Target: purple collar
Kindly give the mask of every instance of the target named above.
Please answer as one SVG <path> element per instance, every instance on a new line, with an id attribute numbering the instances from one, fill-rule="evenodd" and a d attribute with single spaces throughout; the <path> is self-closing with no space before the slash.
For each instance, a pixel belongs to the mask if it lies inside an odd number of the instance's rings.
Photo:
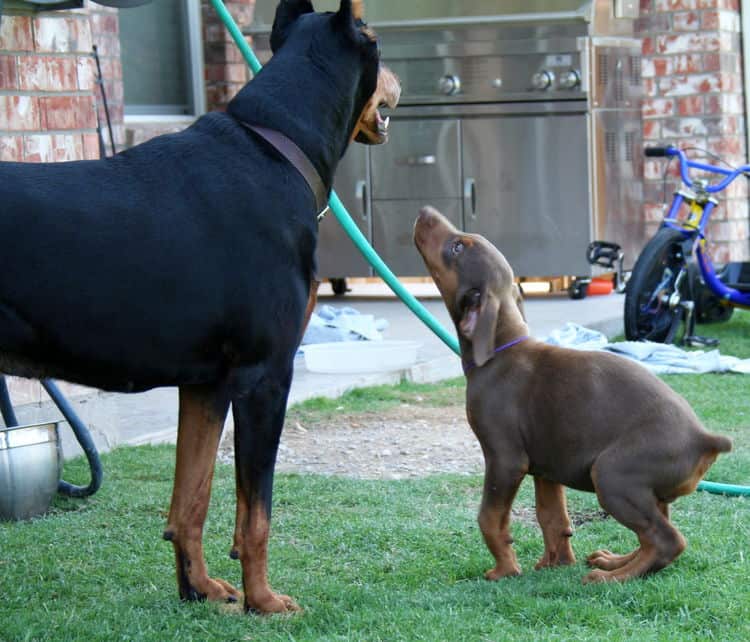
<path id="1" fill-rule="evenodd" d="M 493 353 L 499 353 L 529 338 L 528 334 L 517 338 L 494 349 Z M 464 373 L 466 376 L 470 370 L 473 369 L 476 365 L 472 360 L 462 362 Z"/>

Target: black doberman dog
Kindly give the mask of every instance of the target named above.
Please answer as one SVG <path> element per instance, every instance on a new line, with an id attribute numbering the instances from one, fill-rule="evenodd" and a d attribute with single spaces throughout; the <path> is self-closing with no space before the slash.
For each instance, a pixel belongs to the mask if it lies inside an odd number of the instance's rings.
<path id="1" fill-rule="evenodd" d="M 159 386 L 179 386 L 180 407 L 175 484 L 165 537 L 174 545 L 180 596 L 184 599 L 238 600 L 240 594 L 230 583 L 208 577 L 202 549 L 202 535 L 218 442 L 230 404 L 234 415 L 237 488 L 236 527 L 231 555 L 241 561 L 245 609 L 266 613 L 298 610 L 292 598 L 272 592 L 267 579 L 267 550 L 274 465 L 292 376 L 293 359 L 312 304 L 318 212 L 331 187 L 336 166 L 352 138 L 370 144 L 385 142 L 387 125 L 377 109 L 384 104 L 394 108 L 399 96 L 398 80 L 380 64 L 377 40 L 361 19 L 361 4 L 343 0 L 337 13 L 315 13 L 309 0 L 283 0 L 277 8 L 271 39 L 274 55 L 266 67 L 230 102 L 227 112 L 204 115 L 183 133 L 161 136 L 108 159 L 50 164 L 0 163 L 0 372 L 28 377 L 54 377 L 113 391 L 140 391 Z"/>

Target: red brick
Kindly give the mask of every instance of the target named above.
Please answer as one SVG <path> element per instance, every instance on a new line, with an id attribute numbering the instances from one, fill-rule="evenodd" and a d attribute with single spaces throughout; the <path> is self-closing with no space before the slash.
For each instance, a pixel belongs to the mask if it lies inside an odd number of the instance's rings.
<path id="1" fill-rule="evenodd" d="M 674 101 L 670 99 L 662 99 L 649 98 L 643 101 L 643 117 L 648 118 L 659 117 L 671 115 L 674 113 Z"/>
<path id="2" fill-rule="evenodd" d="M 26 137 L 24 141 L 24 160 L 28 162 L 55 162 L 77 160 L 83 160 L 83 144 L 81 136 L 76 134 L 35 134 Z"/>
<path id="3" fill-rule="evenodd" d="M 703 65 L 704 57 L 699 54 L 686 54 L 673 57 L 673 73 L 682 74 L 698 73 L 705 70 Z M 717 56 L 719 54 L 712 54 Z"/>
<path id="4" fill-rule="evenodd" d="M 661 124 L 659 120 L 648 120 L 643 122 L 643 136 L 644 140 L 661 140 Z"/>
<path id="5" fill-rule="evenodd" d="M 83 134 L 83 149 L 84 159 L 89 160 L 95 160 L 100 158 L 100 151 L 98 134 Z"/>
<path id="6" fill-rule="evenodd" d="M 717 73 L 710 73 L 706 74 L 698 74 L 683 76 L 675 76 L 663 79 L 660 83 L 660 90 L 664 95 L 671 96 L 682 96 L 723 91 L 732 91 L 736 84 L 736 81 L 731 74 Z"/>
<path id="7" fill-rule="evenodd" d="M 703 71 L 709 72 L 712 71 L 720 71 L 722 67 L 722 59 L 721 54 L 715 53 L 707 53 L 703 55 L 703 61 L 702 63 Z"/>
<path id="8" fill-rule="evenodd" d="M 96 102 L 93 96 L 79 96 L 77 99 L 77 117 L 76 124 L 79 129 L 95 129 L 97 124 L 96 121 Z"/>
<path id="9" fill-rule="evenodd" d="M 722 41 L 719 34 L 712 32 L 686 33 L 677 35 L 667 34 L 657 36 L 656 43 L 656 48 L 659 53 L 664 54 L 682 54 L 698 52 L 718 51 L 722 51 Z"/>
<path id="10" fill-rule="evenodd" d="M 18 89 L 18 77 L 16 56 L 8 55 L 0 55 L 0 90 L 9 90 Z"/>
<path id="11" fill-rule="evenodd" d="M 47 56 L 20 56 L 19 63 L 20 89 L 24 91 L 73 91 L 78 89 L 75 59 L 71 58 Z"/>
<path id="12" fill-rule="evenodd" d="M 92 129 L 96 127 L 96 122 L 94 108 L 94 100 L 92 96 L 46 96 L 40 98 L 40 105 L 43 115 L 43 129 L 48 130 L 63 130 Z"/>
<path id="13" fill-rule="evenodd" d="M 31 96 L 5 95 L 0 95 L 0 130 L 15 131 L 26 131 L 39 130 L 41 121 L 40 116 L 39 99 Z"/>
<path id="14" fill-rule="evenodd" d="M 697 8 L 697 0 L 654 0 L 654 9 L 657 11 L 669 11 L 692 10 Z"/>
<path id="15" fill-rule="evenodd" d="M 705 30 L 718 30 L 720 22 L 719 17 L 719 12 L 716 10 L 709 10 L 702 13 L 701 22 L 701 28 Z"/>
<path id="16" fill-rule="evenodd" d="M 20 136 L 2 135 L 4 136 L 0 136 L 0 161 L 22 161 L 22 137 Z"/>
<path id="17" fill-rule="evenodd" d="M 708 140 L 708 150 L 719 155 L 727 161 L 731 163 L 732 161 L 728 157 L 729 155 L 737 157 L 741 157 L 744 156 L 744 146 L 742 138 L 738 137 L 723 137 Z"/>
<path id="18" fill-rule="evenodd" d="M 22 16 L 11 16 L 3 15 L 0 25 L 0 50 L 9 51 L 33 51 L 34 47 L 31 24 L 31 18 Z"/>
<path id="19" fill-rule="evenodd" d="M 75 160 L 83 160 L 83 140 L 79 134 L 36 134 L 32 136 L 27 136 L 25 142 L 25 161 L 50 163 Z"/>
<path id="20" fill-rule="evenodd" d="M 644 95 L 649 98 L 656 98 L 658 95 L 657 87 L 654 79 L 644 78 L 642 80 L 642 84 Z"/>
<path id="21" fill-rule="evenodd" d="M 75 112 L 76 102 L 75 97 L 71 96 L 46 96 L 40 98 L 40 106 L 42 113 L 42 128 L 45 130 L 72 130 L 76 129 L 76 116 Z"/>
<path id="22" fill-rule="evenodd" d="M 702 27 L 704 29 L 711 29 L 704 24 L 701 26 L 701 20 L 697 11 L 690 11 L 688 12 L 678 12 L 673 15 L 673 26 L 675 31 L 695 31 Z M 714 29 L 718 29 L 718 20 Z"/>
<path id="23" fill-rule="evenodd" d="M 93 44 L 89 25 L 88 16 L 78 17 L 43 15 L 34 19 L 34 33 L 35 49 L 40 52 L 50 52 L 54 53 L 61 52 L 90 52 Z"/>
<path id="24" fill-rule="evenodd" d="M 89 56 L 82 56 L 77 59 L 76 71 L 77 75 L 77 87 L 79 90 L 90 91 L 94 91 L 96 88 L 96 68 L 95 61 Z"/>
<path id="25" fill-rule="evenodd" d="M 654 58 L 653 61 L 654 68 L 654 72 L 656 76 L 663 76 L 670 75 L 674 73 L 673 62 L 674 59 L 670 57 L 663 58 Z"/>
<path id="26" fill-rule="evenodd" d="M 644 180 L 661 180 L 664 174 L 664 162 L 661 160 L 654 160 L 653 159 L 644 161 Z"/>
<path id="27" fill-rule="evenodd" d="M 109 35 L 117 36 L 119 33 L 119 25 L 118 18 L 116 14 L 100 12 L 96 11 L 97 12 L 92 12 L 90 18 L 92 31 L 96 36 Z"/>
<path id="28" fill-rule="evenodd" d="M 705 111 L 704 104 L 704 97 L 699 95 L 690 96 L 679 98 L 677 101 L 677 113 L 682 116 L 702 115 Z"/>

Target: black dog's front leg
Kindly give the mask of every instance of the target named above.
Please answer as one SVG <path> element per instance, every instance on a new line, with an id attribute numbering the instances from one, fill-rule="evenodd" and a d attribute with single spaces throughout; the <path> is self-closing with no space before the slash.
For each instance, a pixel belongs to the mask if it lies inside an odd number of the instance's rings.
<path id="1" fill-rule="evenodd" d="M 270 526 L 273 476 L 279 441 L 284 421 L 287 399 L 291 382 L 291 369 L 282 377 L 272 376 L 267 370 L 261 373 L 249 371 L 239 377 L 239 386 L 232 403 L 235 428 L 235 451 L 237 494 L 237 509 L 233 556 L 241 560 L 246 610 L 263 613 L 298 611 L 299 607 L 291 597 L 274 593 L 269 586 L 267 575 L 267 551 Z"/>

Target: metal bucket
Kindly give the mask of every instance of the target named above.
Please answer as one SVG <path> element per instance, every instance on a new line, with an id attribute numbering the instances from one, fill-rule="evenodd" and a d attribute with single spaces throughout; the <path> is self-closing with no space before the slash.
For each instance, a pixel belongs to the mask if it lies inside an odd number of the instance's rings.
<path id="1" fill-rule="evenodd" d="M 18 520 L 27 519 L 44 513 L 48 510 L 57 490 L 61 472 L 61 456 L 58 435 L 58 421 L 49 423 L 0 428 L 0 520 Z"/>

